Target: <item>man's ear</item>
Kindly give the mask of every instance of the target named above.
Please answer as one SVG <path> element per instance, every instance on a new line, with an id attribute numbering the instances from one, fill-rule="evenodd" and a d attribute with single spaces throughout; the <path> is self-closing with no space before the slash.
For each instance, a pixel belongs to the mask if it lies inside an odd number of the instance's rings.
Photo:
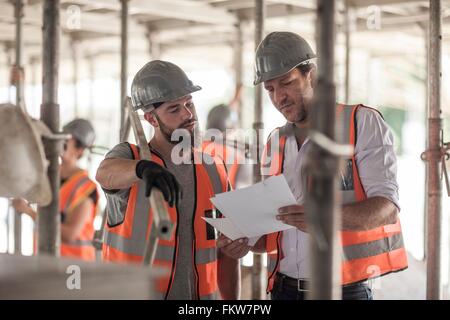
<path id="1" fill-rule="evenodd" d="M 157 121 L 156 117 L 153 112 L 145 112 L 144 115 L 144 119 L 150 123 L 153 127 L 159 127 L 158 121 Z"/>
<path id="2" fill-rule="evenodd" d="M 317 69 L 316 65 L 313 65 L 311 69 L 308 74 L 308 77 L 310 81 L 312 89 L 313 87 L 313 90 L 316 86 L 317 80 Z"/>

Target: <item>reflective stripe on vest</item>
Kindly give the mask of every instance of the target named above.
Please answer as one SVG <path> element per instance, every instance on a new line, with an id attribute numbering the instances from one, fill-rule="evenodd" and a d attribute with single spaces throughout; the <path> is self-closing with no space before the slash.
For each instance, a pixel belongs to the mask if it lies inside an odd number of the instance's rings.
<path id="1" fill-rule="evenodd" d="M 66 244 L 69 244 L 67 245 L 76 246 L 92 246 L 92 240 L 75 240 Z"/>
<path id="2" fill-rule="evenodd" d="M 95 183 L 89 179 L 87 172 L 83 170 L 72 175 L 66 182 L 61 185 L 59 193 L 60 197 L 60 212 L 64 215 L 70 215 L 74 208 L 89 197 L 93 191 L 97 192 Z M 86 220 L 80 233 L 75 240 L 69 243 L 61 243 L 61 256 L 91 261 L 95 261 L 95 250 L 92 244 L 95 230 L 93 225 L 98 201 L 93 206 L 92 210 L 87 220 Z"/>
<path id="3" fill-rule="evenodd" d="M 226 144 L 221 143 L 212 141 L 203 141 L 202 146 L 202 150 L 207 154 L 213 157 L 217 157 L 223 160 L 226 165 L 228 179 L 233 189 L 236 187 L 237 176 L 239 169 L 239 165 L 240 167 L 239 161 L 242 160 L 238 150 L 231 147 Z M 233 157 L 232 159 L 227 159 L 230 157 L 230 153 Z M 232 163 L 228 163 L 229 160 L 232 160 Z"/>
<path id="4" fill-rule="evenodd" d="M 201 164 L 194 164 L 196 195 L 197 195 L 194 222 L 194 240 L 193 244 L 194 270 L 197 282 L 197 294 L 199 299 L 217 298 L 218 287 L 217 282 L 217 257 L 216 240 L 211 228 L 201 217 L 208 213 L 213 214 L 214 208 L 209 198 L 219 193 L 226 191 L 228 183 L 224 166 L 208 155 L 195 152 L 194 156 L 202 155 L 205 160 Z M 124 220 L 120 225 L 105 228 L 105 239 L 103 249 L 103 258 L 109 261 L 141 263 L 151 228 L 153 214 L 147 197 L 145 197 L 145 186 L 142 180 L 132 186 L 130 192 Z M 157 280 L 156 291 L 160 293 L 160 298 L 167 298 L 172 286 L 175 271 L 178 243 L 177 210 L 167 206 L 169 215 L 176 228 L 171 240 L 159 240 L 153 265 L 166 270 L 166 274 Z M 162 158 L 154 153 L 152 161 L 164 166 Z M 134 145 L 130 145 L 135 159 L 139 159 L 138 148 Z"/>
<path id="5" fill-rule="evenodd" d="M 342 249 L 342 284 L 345 285 L 362 281 L 405 269 L 408 265 L 406 252 L 404 247 L 400 222 L 398 219 L 396 223 L 379 227 L 365 231 L 341 231 Z M 364 189 L 361 183 L 354 154 L 346 163 L 345 169 L 341 174 L 343 200 L 344 204 L 367 199 Z M 266 247 L 268 254 L 268 281 L 267 292 L 271 291 L 275 274 L 279 268 L 279 262 L 282 258 L 281 241 L 282 233 L 267 234 Z M 356 130 L 356 112 L 363 105 L 348 106 L 338 105 L 337 110 L 337 115 L 344 125 L 343 135 L 341 142 L 347 142 L 355 147 L 357 141 Z M 263 155 L 264 158 L 273 141 L 272 136 L 279 135 L 278 139 L 279 143 L 278 147 L 272 156 L 277 165 L 271 166 L 269 162 L 262 170 L 270 168 L 268 175 L 282 174 L 285 151 L 286 134 L 289 130 L 288 126 L 276 129 L 275 133 L 270 136 Z"/>

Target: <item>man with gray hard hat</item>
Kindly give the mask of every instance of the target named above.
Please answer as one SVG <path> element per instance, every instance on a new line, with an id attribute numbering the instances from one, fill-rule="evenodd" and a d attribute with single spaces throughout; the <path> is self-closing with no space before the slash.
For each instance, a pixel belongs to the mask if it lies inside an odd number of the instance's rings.
<path id="1" fill-rule="evenodd" d="M 190 80 L 182 69 L 171 62 L 155 60 L 145 64 L 134 77 L 131 88 L 131 97 L 134 110 L 143 110 L 145 120 L 154 127 L 155 133 L 149 144 L 149 148 L 152 153 L 151 161 L 140 159 L 137 146 L 126 142 L 116 145 L 106 156 L 99 168 L 96 177 L 106 193 L 108 204 L 108 217 L 104 240 L 103 257 L 107 261 L 129 263 L 142 261 L 145 245 L 151 232 L 152 212 L 147 198 L 154 187 L 158 188 L 163 193 L 170 217 L 175 226 L 174 236 L 169 241 L 159 240 L 153 266 L 159 267 L 166 272 L 158 279 L 155 291 L 159 292 L 161 299 L 217 299 L 237 299 L 239 295 L 239 261 L 224 255 L 216 247 L 217 237 L 213 228 L 206 223 L 203 217 L 215 217 L 216 211 L 209 199 L 217 193 L 229 191 L 229 185 L 224 164 L 190 145 L 180 151 L 177 146 L 180 141 L 178 134 L 192 143 L 198 125 L 196 111 L 191 94 L 201 89 Z M 179 156 L 184 160 L 179 164 Z"/>
<path id="2" fill-rule="evenodd" d="M 264 153 L 267 161 L 262 163 L 262 174 L 267 176 L 283 174 L 299 204 L 280 208 L 276 219 L 297 228 L 264 236 L 252 248 L 238 241 L 224 240 L 217 244 L 228 254 L 236 258 L 245 255 L 249 250 L 268 253 L 268 282 L 267 291 L 274 300 L 304 300 L 309 289 L 310 264 L 308 228 L 303 204 L 305 193 L 309 191 L 306 183 L 308 176 L 303 167 L 305 156 L 312 143 L 307 135 L 316 82 L 316 67 L 312 59 L 316 57 L 308 43 L 299 35 L 289 32 L 272 32 L 266 36 L 257 49 L 255 63 L 256 71 L 254 84 L 263 84 L 273 104 L 288 122 L 271 133 Z M 346 300 L 370 300 L 374 298 L 366 280 L 407 268 L 407 261 L 398 214 L 399 210 L 398 189 L 396 178 L 396 158 L 393 145 L 393 136 L 388 126 L 378 111 L 360 104 L 351 106 L 337 105 L 338 120 L 343 122 L 345 142 L 354 146 L 354 154 L 348 159 L 341 173 L 342 211 L 341 234 L 343 258 L 341 268 L 342 298 Z"/>
<path id="3" fill-rule="evenodd" d="M 63 132 L 71 134 L 71 138 L 65 141 L 63 151 L 61 155 L 60 174 L 61 179 L 59 195 L 60 200 L 61 224 L 61 256 L 69 258 L 74 258 L 89 261 L 95 261 L 95 250 L 92 245 L 92 241 L 94 236 L 94 220 L 96 213 L 98 201 L 98 192 L 95 182 L 90 179 L 87 171 L 80 168 L 77 161 L 82 158 L 85 150 L 92 147 L 95 139 L 95 132 L 93 126 L 88 120 L 82 119 L 75 119 L 63 126 Z M 14 199 L 12 203 L 17 212 L 24 213 L 28 215 L 34 220 L 37 214 L 35 210 L 23 199 Z"/>

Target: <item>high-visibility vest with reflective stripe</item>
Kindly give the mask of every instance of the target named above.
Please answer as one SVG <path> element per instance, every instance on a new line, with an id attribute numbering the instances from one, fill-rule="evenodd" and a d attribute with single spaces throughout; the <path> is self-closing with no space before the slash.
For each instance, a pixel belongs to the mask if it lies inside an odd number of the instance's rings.
<path id="1" fill-rule="evenodd" d="M 241 159 L 241 155 L 237 149 L 233 149 L 232 147 L 225 144 L 212 141 L 203 141 L 202 150 L 206 153 L 214 157 L 218 157 L 222 159 L 226 164 L 228 178 L 231 186 L 234 190 L 236 186 L 237 175 L 239 168 L 239 163 Z M 232 163 L 228 163 L 227 155 L 231 154 L 233 156 Z"/>
<path id="2" fill-rule="evenodd" d="M 194 187 L 196 191 L 196 203 L 194 216 L 193 255 L 193 267 L 197 285 L 196 290 L 198 299 L 218 299 L 216 237 L 214 229 L 204 221 L 201 217 L 215 217 L 216 212 L 210 200 L 215 194 L 227 191 L 228 183 L 224 165 L 209 156 L 196 151 L 193 156 L 197 157 L 202 156 L 205 161 L 201 162 L 195 161 L 194 167 L 195 175 L 195 185 L 182 187 Z M 142 180 L 131 186 L 124 220 L 120 225 L 106 227 L 103 248 L 103 258 L 107 261 L 131 263 L 142 263 L 146 242 L 151 232 L 153 213 L 149 205 L 148 199 L 145 195 L 145 184 Z M 167 272 L 156 281 L 155 291 L 160 293 L 160 299 L 167 299 L 173 283 L 178 252 L 178 212 L 176 208 L 170 207 L 166 204 L 170 218 L 175 226 L 175 231 L 170 240 L 158 239 L 157 248 L 153 265 L 161 268 Z M 160 165 L 165 166 L 161 157 L 152 150 L 152 160 Z M 138 148 L 134 145 L 130 144 L 135 159 L 140 159 Z"/>
<path id="3" fill-rule="evenodd" d="M 75 207 L 88 198 L 93 192 L 97 192 L 96 184 L 88 177 L 88 173 L 83 170 L 71 176 L 60 188 L 59 194 L 60 198 L 60 211 L 62 215 L 69 216 Z M 72 243 L 61 243 L 61 256 L 86 260 L 91 261 L 95 261 L 95 250 L 92 244 L 95 230 L 94 229 L 94 220 L 98 201 L 95 202 L 90 213 L 84 224 L 80 234 L 76 238 Z"/>
<path id="4" fill-rule="evenodd" d="M 367 231 L 341 231 L 342 251 L 342 272 L 341 279 L 343 285 L 364 281 L 368 279 L 403 270 L 408 267 L 406 251 L 404 247 L 400 222 L 398 219 L 395 224 L 384 225 Z M 262 168 L 263 174 L 276 175 L 283 173 L 285 145 L 290 128 L 289 124 L 283 127 L 275 129 L 269 138 L 263 153 Z M 346 161 L 345 171 L 341 174 L 345 179 L 342 186 L 342 194 L 343 204 L 366 200 L 367 196 L 361 183 L 354 155 Z M 268 259 L 268 278 L 267 293 L 272 290 L 275 274 L 279 269 L 280 261 L 284 256 L 282 250 L 282 232 L 267 234 L 266 247 Z M 356 113 L 363 105 L 346 106 L 337 105 L 337 119 L 343 122 L 344 141 L 356 147 Z M 274 138 L 278 139 L 279 143 L 278 148 L 271 148 Z M 268 154 L 268 150 L 272 150 L 272 154 Z"/>

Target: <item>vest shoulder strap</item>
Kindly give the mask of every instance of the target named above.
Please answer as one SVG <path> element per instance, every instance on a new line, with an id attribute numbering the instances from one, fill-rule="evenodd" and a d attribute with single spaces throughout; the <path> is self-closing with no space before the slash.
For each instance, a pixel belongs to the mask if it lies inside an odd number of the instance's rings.
<path id="1" fill-rule="evenodd" d="M 340 143 L 347 143 L 356 146 L 357 140 L 357 112 L 362 108 L 370 109 L 380 115 L 381 118 L 384 119 L 380 111 L 370 107 L 365 106 L 361 104 L 355 105 L 348 105 L 338 104 L 337 107 L 337 118 L 342 119 L 343 123 L 342 122 L 343 127 L 341 139 Z"/>
<path id="2" fill-rule="evenodd" d="M 229 184 L 227 171 L 226 166 L 224 162 L 220 157 L 216 156 L 212 156 L 209 154 L 199 151 L 201 155 L 203 160 L 202 165 L 207 172 L 213 187 L 215 194 L 221 193 L 231 189 Z"/>

